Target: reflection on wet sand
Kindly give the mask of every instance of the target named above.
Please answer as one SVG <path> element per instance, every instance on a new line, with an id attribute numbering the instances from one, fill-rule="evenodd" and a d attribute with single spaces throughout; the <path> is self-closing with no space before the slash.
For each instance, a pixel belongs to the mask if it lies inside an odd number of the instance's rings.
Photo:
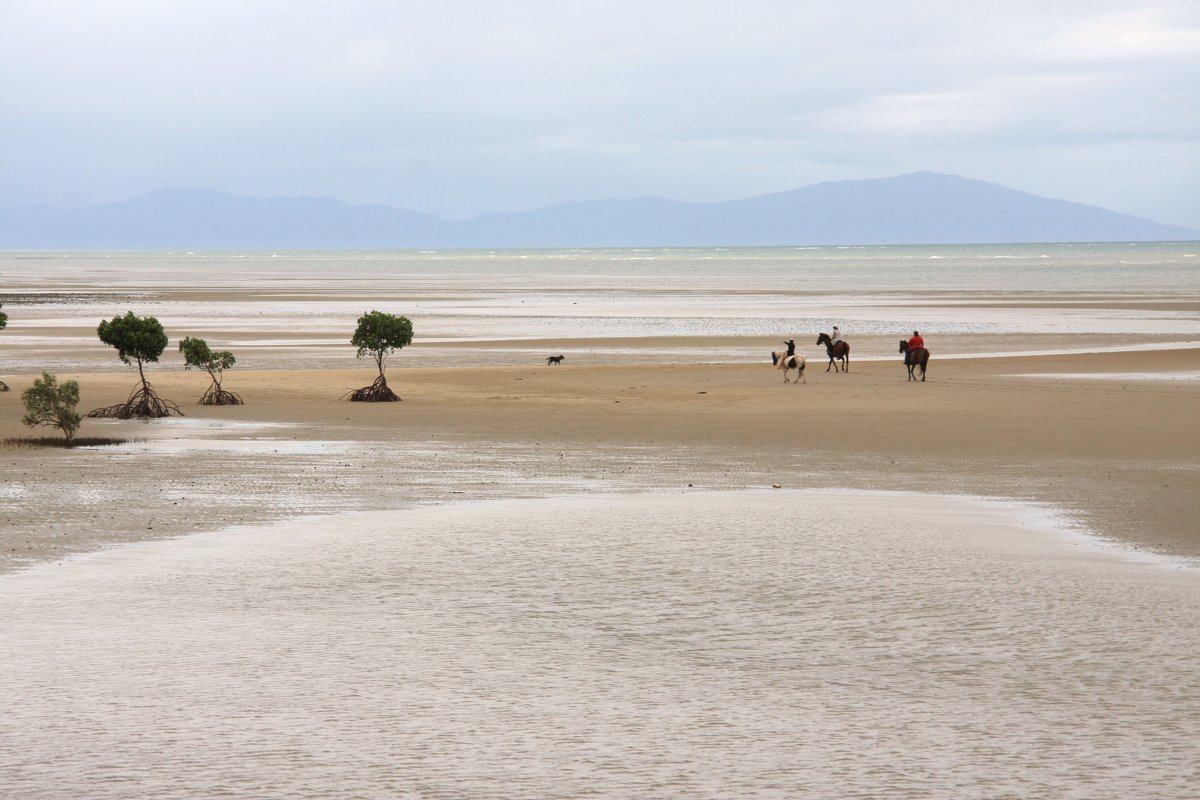
<path id="1" fill-rule="evenodd" d="M 3 579 L 0 635 L 15 646 L 0 654 L 0 698 L 10 735 L 0 740 L 1 784 L 14 795 L 189 798 L 199 795 L 505 797 L 940 797 L 987 796 L 1190 797 L 1200 748 L 1200 690 L 1196 678 L 1200 573 L 1164 561 L 1138 560 L 1061 533 L 1037 508 L 922 495 L 846 495 L 765 491 L 533 500 L 331 518 L 134 546 Z"/>

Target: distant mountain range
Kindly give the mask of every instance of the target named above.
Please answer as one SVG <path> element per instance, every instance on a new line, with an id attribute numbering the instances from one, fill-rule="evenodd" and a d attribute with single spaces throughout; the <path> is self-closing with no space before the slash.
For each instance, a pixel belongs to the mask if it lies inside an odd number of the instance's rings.
<path id="1" fill-rule="evenodd" d="M 563 203 L 528 212 L 491 213 L 463 221 L 446 221 L 433 215 L 378 205 L 353 206 L 330 198 L 284 198 L 256 199 L 201 189 L 167 188 L 124 202 L 70 210 L 39 206 L 0 209 L 0 249 L 340 249 L 512 247 L 603 247 L 864 244 L 922 244 L 1200 240 L 1200 230 L 1163 224 L 1092 206 L 1041 197 L 982 181 L 928 172 L 890 178 L 823 183 L 796 190 L 722 202 L 702 203 L 650 198 Z"/>

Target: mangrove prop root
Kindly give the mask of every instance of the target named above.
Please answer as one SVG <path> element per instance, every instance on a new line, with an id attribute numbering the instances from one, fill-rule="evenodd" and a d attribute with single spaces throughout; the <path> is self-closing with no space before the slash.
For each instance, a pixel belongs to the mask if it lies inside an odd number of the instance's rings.
<path id="1" fill-rule="evenodd" d="M 392 402 L 402 400 L 388 387 L 384 377 L 380 375 L 371 386 L 360 388 L 347 393 L 343 398 L 353 401 L 376 402 Z"/>
<path id="2" fill-rule="evenodd" d="M 184 416 L 175 403 L 162 398 L 149 386 L 139 384 L 126 402 L 92 411 L 85 415 L 90 418 L 115 418 L 119 419 L 142 418 L 157 418 L 173 416 Z"/>
<path id="3" fill-rule="evenodd" d="M 218 406 L 233 405 L 240 405 L 244 404 L 243 399 L 237 393 L 222 389 L 214 384 L 205 393 L 198 402 L 199 405 L 214 405 Z"/>

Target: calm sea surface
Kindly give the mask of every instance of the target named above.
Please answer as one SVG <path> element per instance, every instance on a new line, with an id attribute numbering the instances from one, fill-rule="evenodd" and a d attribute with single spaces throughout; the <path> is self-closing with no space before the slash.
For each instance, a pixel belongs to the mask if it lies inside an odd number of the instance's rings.
<path id="1" fill-rule="evenodd" d="M 1194 798 L 1200 766 L 1200 572 L 1108 550 L 1056 529 L 1054 519 L 1034 508 L 960 498 L 767 491 L 522 500 L 323 519 L 132 546 L 0 578 L 0 794 L 20 798 L 429 797 L 1120 798 Z"/>
<path id="2" fill-rule="evenodd" d="M 0 275 L 20 284 L 54 288 L 64 278 L 117 288 L 218 288 L 241 287 L 311 290 L 380 289 L 404 290 L 494 287 L 523 288 L 606 288 L 743 290 L 776 288 L 805 292 L 872 292 L 940 290 L 1147 292 L 1196 291 L 1200 242 L 1109 244 L 937 245 L 670 249 L 378 251 L 180 252 L 0 253 Z"/>

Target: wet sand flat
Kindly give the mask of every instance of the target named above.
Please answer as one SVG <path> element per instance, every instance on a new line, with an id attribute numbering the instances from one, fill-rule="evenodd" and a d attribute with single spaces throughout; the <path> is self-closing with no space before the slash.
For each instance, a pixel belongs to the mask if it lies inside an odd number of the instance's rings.
<path id="1" fill-rule="evenodd" d="M 81 434 L 143 437 L 158 444 L 69 452 L 0 447 L 0 556 L 4 570 L 115 541 L 165 536 L 348 506 L 379 509 L 483 495 L 501 497 L 597 488 L 790 486 L 956 491 L 1054 502 L 1103 535 L 1174 553 L 1200 555 L 1198 383 L 1172 379 L 1200 370 L 1200 298 L 1193 243 L 1162 244 L 686 250 L 0 254 L 8 327 L 0 337 L 0 372 L 15 391 L 0 395 L 0 437 L 22 437 L 20 392 L 44 369 L 81 381 L 83 411 L 122 401 L 136 378 L 94 335 L 98 321 L 129 310 L 159 317 L 172 340 L 150 380 L 187 413 L 187 422 L 122 423 L 87 420 Z M 417 341 L 389 360 L 389 378 L 405 401 L 387 408 L 341 402 L 339 397 L 373 378 L 347 342 L 357 316 L 371 306 L 412 317 Z M 208 385 L 206 375 L 184 371 L 175 345 L 182 336 L 199 336 L 239 357 L 225 384 L 247 398 L 245 407 L 213 409 L 192 405 Z M 896 340 L 919 323 L 934 354 L 927 383 L 906 382 Z M 809 360 L 807 384 L 785 385 L 766 359 L 790 335 Z M 815 333 L 839 321 L 853 347 L 850 373 L 829 373 Z M 546 367 L 547 355 L 566 354 L 563 367 Z"/>
<path id="2" fill-rule="evenodd" d="M 454 504 L 440 508 L 333 515 L 120 548 L 0 580 L 0 638 L 20 645 L 0 651 L 0 785 L 20 797 L 370 796 L 487 797 L 1085 797 L 1097 800 L 1191 797 L 1200 733 L 1200 696 L 1195 679 L 1200 572 L 1104 547 L 1070 532 L 1047 510 L 969 498 L 919 494 L 773 491 L 712 492 L 683 488 L 665 492 Z"/>
<path id="3" fill-rule="evenodd" d="M 522 273 L 524 257 L 474 254 L 442 271 L 420 259 L 356 256 L 359 272 L 331 270 L 329 254 L 269 268 L 265 256 L 197 270 L 151 256 L 90 256 L 54 275 L 20 261 L 0 348 L 0 439 L 23 437 L 19 394 L 43 368 L 81 382 L 83 411 L 123 401 L 137 376 L 94 338 L 96 321 L 127 310 L 160 316 L 173 342 L 149 377 L 187 416 L 147 422 L 86 419 L 80 435 L 125 437 L 124 445 L 67 450 L 0 445 L 0 627 L 4 713 L 0 715 L 0 789 L 25 797 L 188 797 L 218 793 L 433 796 L 957 796 L 1190 797 L 1196 758 L 1196 569 L 1200 557 L 1200 332 L 1194 276 L 1175 249 L 1145 271 L 1125 267 L 1126 247 L 1096 268 L 1088 247 L 1047 271 L 1037 255 L 1017 274 L 975 264 L 806 265 L 814 291 L 764 290 L 796 265 L 773 250 L 749 279 L 737 254 L 704 271 L 692 264 L 646 276 L 597 254 L 559 282 L 544 264 Z M 414 315 L 420 338 L 389 361 L 388 379 L 402 403 L 361 405 L 340 399 L 375 376 L 347 343 L 355 315 L 370 306 Z M 175 341 L 196 334 L 239 355 L 224 383 L 246 406 L 196 407 L 208 377 L 182 370 Z M 895 341 L 917 319 L 934 353 L 927 382 L 906 382 Z M 835 321 L 847 328 L 855 353 L 849 373 L 828 372 L 814 334 Z M 788 334 L 809 358 L 806 383 L 786 383 L 766 359 Z M 896 269 L 962 285 L 946 292 L 891 291 Z"/>
<path id="4" fill-rule="evenodd" d="M 86 420 L 81 435 L 123 435 L 162 444 L 67 451 L 1 447 L 0 540 L 6 569 L 101 545 L 341 508 L 380 509 L 478 496 L 500 497 L 571 491 L 583 485 L 609 490 L 686 486 L 717 488 L 778 485 L 958 492 L 1052 502 L 1100 534 L 1164 552 L 1200 557 L 1200 426 L 1193 424 L 1200 405 L 1200 381 L 1096 379 L 1095 374 L 1194 372 L 1200 349 L 1036 357 L 933 360 L 926 383 L 908 383 L 900 362 L 865 362 L 840 375 L 811 362 L 806 384 L 786 384 L 770 365 L 589 365 L 391 369 L 390 381 L 404 401 L 393 404 L 357 404 L 340 400 L 342 393 L 371 381 L 370 370 L 231 371 L 225 385 L 246 397 L 245 407 L 208 408 L 191 405 L 208 383 L 203 375 L 160 369 L 151 376 L 160 393 L 179 402 L 187 418 L 150 423 Z M 136 380 L 129 371 L 59 375 L 81 380 L 83 409 L 120 402 Z M 19 423 L 19 394 L 33 375 L 10 378 L 14 391 L 0 396 L 0 437 L 29 435 Z M 196 437 L 226 441 L 224 448 L 189 445 Z"/>

